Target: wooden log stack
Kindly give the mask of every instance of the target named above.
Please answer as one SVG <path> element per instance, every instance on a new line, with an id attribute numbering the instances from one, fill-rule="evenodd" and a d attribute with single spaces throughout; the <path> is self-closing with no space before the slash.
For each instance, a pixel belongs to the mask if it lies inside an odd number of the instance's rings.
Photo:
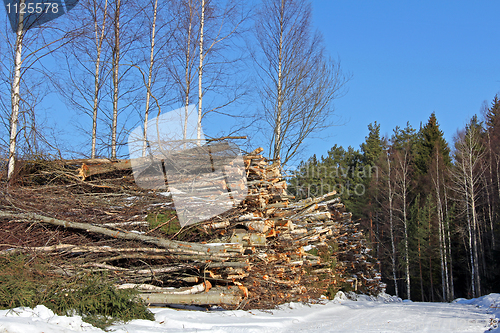
<path id="1" fill-rule="evenodd" d="M 333 297 L 338 290 L 355 291 L 370 294 L 377 294 L 385 288 L 375 267 L 365 238 L 335 192 L 326 193 L 319 197 L 295 201 L 293 197 L 287 194 L 287 184 L 281 173 L 279 163 L 272 163 L 261 155 L 263 149 L 259 148 L 243 157 L 249 194 L 238 206 L 220 215 L 188 227 L 199 234 L 196 242 L 191 243 L 140 235 L 141 230 L 135 230 L 108 232 L 104 224 L 98 227 L 66 223 L 68 227 L 156 245 L 156 247 L 129 247 L 130 243 L 123 247 L 77 246 L 66 244 L 29 250 L 35 250 L 56 253 L 72 260 L 58 268 L 67 275 L 78 269 L 111 271 L 121 288 L 136 288 L 141 292 L 140 297 L 150 303 L 161 304 L 200 304 L 220 305 L 233 308 L 270 308 L 282 303 L 292 301 L 310 301 L 325 295 Z M 100 169 L 113 169 L 103 162 L 97 169 L 84 164 L 85 176 L 97 174 Z M 52 219 L 37 218 L 45 222 L 62 226 L 63 222 Z M 119 168 L 131 165 L 122 160 Z M 242 169 L 234 168 L 235 172 Z"/>

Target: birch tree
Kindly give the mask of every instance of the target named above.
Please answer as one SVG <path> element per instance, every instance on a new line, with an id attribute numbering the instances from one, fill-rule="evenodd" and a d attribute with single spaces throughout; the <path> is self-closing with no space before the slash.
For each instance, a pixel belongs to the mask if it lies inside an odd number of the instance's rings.
<path id="1" fill-rule="evenodd" d="M 236 40 L 240 38 L 245 22 L 248 18 L 248 11 L 241 3 L 233 2 L 220 3 L 216 1 L 206 0 L 177 0 L 172 2 L 172 10 L 177 18 L 178 23 L 173 40 L 173 48 L 175 52 L 168 66 L 170 68 L 176 90 L 179 92 L 177 102 L 184 108 L 183 121 L 183 134 L 185 138 L 190 104 L 196 104 L 197 134 L 197 140 L 201 138 L 201 123 L 203 118 L 211 113 L 218 113 L 223 115 L 238 116 L 222 110 L 239 101 L 246 91 L 242 86 L 241 82 L 245 77 L 241 75 L 242 61 L 236 45 Z M 207 104 L 206 96 L 211 96 Z"/>
<path id="2" fill-rule="evenodd" d="M 411 167 L 413 157 L 411 151 L 412 151 L 415 138 L 415 130 L 408 124 L 404 130 L 398 127 L 394 130 L 394 134 L 391 140 L 394 153 L 395 191 L 395 195 L 400 204 L 397 207 L 404 230 L 403 236 L 404 248 L 404 263 L 407 299 L 411 299 L 411 286 L 409 248 L 409 209 L 410 201 L 409 197 L 412 172 Z"/>
<path id="3" fill-rule="evenodd" d="M 394 197 L 395 193 L 394 188 L 394 184 L 392 172 L 392 163 L 389 154 L 389 150 L 386 151 L 387 172 L 387 176 L 386 180 L 387 184 L 387 195 L 389 215 L 389 227 L 391 246 L 391 258 L 392 276 L 394 284 L 395 290 L 395 295 L 398 296 L 398 287 L 396 273 L 396 260 L 397 262 L 396 253 L 396 248 L 394 232 Z"/>
<path id="4" fill-rule="evenodd" d="M 100 75 L 102 51 L 103 43 L 105 38 L 106 24 L 108 13 L 108 0 L 104 0 L 104 7 L 102 10 L 102 21 L 99 23 L 98 14 L 99 7 L 95 0 L 93 2 L 94 25 L 95 41 L 96 57 L 95 61 L 94 84 L 94 89 L 92 113 L 92 133 L 91 154 L 91 158 L 96 158 L 97 125 L 97 120 L 99 104 L 99 95 L 101 88 L 101 75 Z"/>
<path id="5" fill-rule="evenodd" d="M 473 120 L 466 126 L 466 130 L 458 133 L 455 142 L 455 156 L 456 163 L 453 171 L 454 189 L 459 195 L 460 201 L 463 203 L 466 214 L 466 224 L 468 235 L 469 256 L 471 272 L 471 283 L 472 297 L 479 297 L 481 294 L 481 282 L 479 268 L 479 219 L 478 208 L 479 186 L 484 169 L 481 168 L 481 160 L 484 154 L 484 150 L 481 144 L 480 137 L 480 127 Z"/>
<path id="6" fill-rule="evenodd" d="M 69 21 L 65 28 L 79 32 L 78 37 L 64 48 L 58 58 L 59 62 L 66 65 L 58 74 L 55 84 L 58 92 L 62 97 L 63 101 L 72 109 L 92 120 L 90 132 L 86 122 L 79 117 L 78 127 L 86 135 L 90 135 L 90 158 L 96 158 L 99 150 L 98 143 L 98 121 L 106 107 L 104 97 L 107 93 L 105 84 L 109 75 L 111 50 L 108 43 L 111 25 L 109 0 L 81 0 L 79 7 L 68 15 Z"/>
<path id="7" fill-rule="evenodd" d="M 16 33 L 14 67 L 14 75 L 13 75 L 11 92 L 12 110 L 10 121 L 9 155 L 8 170 L 7 179 L 10 180 L 14 173 L 16 157 L 16 142 L 18 133 L 17 128 L 19 115 L 20 99 L 21 68 L 22 64 L 22 49 L 24 36 L 25 32 L 24 27 L 24 13 L 21 11 L 19 15 L 19 19 Z M 21 0 L 20 5 L 26 4 L 24 0 Z"/>
<path id="8" fill-rule="evenodd" d="M 145 157 L 146 155 L 147 141 L 147 134 L 149 117 L 150 107 L 150 102 L 152 94 L 152 89 L 153 71 L 155 63 L 155 57 L 156 35 L 156 28 L 158 9 L 158 0 L 153 0 L 152 16 L 151 27 L 150 48 L 150 52 L 148 70 L 148 74 L 146 88 L 146 102 L 144 118 L 144 130 L 143 143 L 142 156 Z"/>
<path id="9" fill-rule="evenodd" d="M 3 83 L 9 84 L 10 98 L 8 155 L 7 178 L 10 182 L 14 174 L 16 161 L 16 156 L 19 146 L 19 135 L 21 130 L 25 132 L 26 142 L 28 148 L 32 139 L 35 147 L 38 135 L 35 123 L 35 106 L 44 97 L 39 97 L 35 92 L 35 86 L 41 87 L 39 82 L 32 82 L 33 88 L 22 92 L 22 84 L 27 85 L 30 80 L 26 78 L 26 72 L 39 73 L 41 64 L 44 59 L 73 38 L 74 33 L 66 33 L 47 27 L 46 22 L 63 15 L 63 11 L 49 18 L 42 12 L 32 13 L 28 11 L 16 10 L 12 9 L 14 14 L 9 16 L 15 35 L 13 42 L 10 35 L 13 32 L 7 32 L 2 35 L 5 39 L 4 43 L 12 47 L 12 62 L 8 61 L 3 62 L 2 70 L 4 78 Z M 32 125 L 20 128 L 19 122 L 23 114 L 31 119 Z M 26 4 L 25 0 L 18 0 L 15 8 L 20 8 Z M 31 139 L 26 135 L 28 130 L 32 132 Z M 53 28 L 58 23 L 52 23 Z M 50 76 L 46 74 L 45 79 Z"/>
<path id="10" fill-rule="evenodd" d="M 132 1 L 124 0 L 108 0 L 112 9 L 110 12 L 112 32 L 106 41 L 111 48 L 111 103 L 112 109 L 110 114 L 106 114 L 108 124 L 110 131 L 110 139 L 109 146 L 111 159 L 117 158 L 118 150 L 124 140 L 127 133 L 127 123 L 130 119 L 130 115 L 135 111 L 135 104 L 137 104 L 137 96 L 141 94 L 145 84 L 143 75 L 136 70 L 140 61 L 140 56 L 139 51 L 144 44 L 144 40 L 149 35 L 144 32 L 140 13 L 143 13 L 143 4 Z"/>
<path id="11" fill-rule="evenodd" d="M 114 17 L 113 21 L 114 33 L 114 40 L 113 51 L 112 66 L 113 102 L 112 125 L 111 144 L 111 157 L 112 159 L 116 158 L 117 137 L 118 117 L 119 82 L 120 56 L 120 22 L 121 0 L 115 0 L 114 5 Z"/>
<path id="12" fill-rule="evenodd" d="M 331 124 L 331 116 L 334 110 L 332 101 L 341 95 L 341 90 L 348 79 L 340 72 L 339 63 L 335 63 L 327 57 L 319 32 L 311 32 L 311 4 L 305 0 L 263 0 L 257 14 L 255 31 L 259 52 L 255 57 L 261 83 L 260 96 L 263 107 L 263 116 L 270 133 L 269 142 L 270 157 L 285 164 L 298 152 L 305 139 Z"/>
<path id="13" fill-rule="evenodd" d="M 184 113 L 181 118 L 184 119 L 183 126 L 183 139 L 187 139 L 187 121 L 189 117 L 189 106 L 195 97 L 194 93 L 196 74 L 196 51 L 198 46 L 199 38 L 197 32 L 198 20 L 196 0 L 177 0 L 172 2 L 172 10 L 177 19 L 177 27 L 174 32 L 172 49 L 174 49 L 173 57 L 169 60 L 168 67 L 174 82 L 174 87 L 177 92 L 177 103 L 181 105 L 184 109 Z"/>

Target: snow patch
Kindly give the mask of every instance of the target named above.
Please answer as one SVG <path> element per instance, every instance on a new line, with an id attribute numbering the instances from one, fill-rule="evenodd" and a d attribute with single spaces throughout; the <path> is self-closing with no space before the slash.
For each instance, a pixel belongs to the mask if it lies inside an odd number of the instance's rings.
<path id="1" fill-rule="evenodd" d="M 114 325 L 109 328 L 109 332 L 122 333 L 198 332 L 239 333 L 254 333 L 267 332 L 271 333 L 300 332 L 314 333 L 335 332 L 446 332 L 500 332 L 498 326 L 500 294 L 491 294 L 473 300 L 458 299 L 450 303 L 403 302 L 400 298 L 383 293 L 376 297 L 338 292 L 333 300 L 320 300 L 318 304 L 292 303 L 284 304 L 274 310 L 226 311 L 199 311 L 189 311 L 187 307 L 181 310 L 169 308 L 150 308 L 155 316 L 155 321 L 139 320 Z M 78 316 L 58 316 L 44 306 L 39 305 L 33 309 L 25 308 L 17 308 L 9 310 L 0 310 L 0 332 L 17 333 L 31 332 L 36 333 L 46 332 L 65 333 L 79 332 L 102 333 L 103 331 L 86 323 Z"/>

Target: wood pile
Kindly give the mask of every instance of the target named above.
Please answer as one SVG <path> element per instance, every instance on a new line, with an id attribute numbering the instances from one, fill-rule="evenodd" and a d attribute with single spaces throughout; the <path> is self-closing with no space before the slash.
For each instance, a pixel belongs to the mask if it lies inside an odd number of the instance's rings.
<path id="1" fill-rule="evenodd" d="M 120 288 L 136 288 L 141 292 L 140 297 L 150 304 L 183 304 L 220 305 L 231 308 L 270 308 L 282 303 L 292 301 L 312 301 L 322 295 L 334 296 L 337 290 L 351 290 L 375 295 L 385 288 L 376 270 L 365 239 L 335 192 L 294 202 L 293 197 L 287 194 L 287 184 L 281 174 L 279 164 L 270 162 L 261 155 L 262 147 L 243 157 L 246 172 L 248 195 L 239 205 L 231 210 L 205 221 L 184 227 L 196 235 L 196 241 L 189 242 L 152 236 L 137 229 L 140 221 L 128 228 L 63 221 L 34 214 L 23 214 L 8 212 L 0 212 L 0 216 L 23 220 L 34 220 L 126 240 L 122 246 L 103 246 L 62 244 L 33 248 L 28 250 L 57 254 L 67 260 L 54 271 L 63 274 L 77 274 L 80 270 L 108 271 Z M 86 178 L 96 171 L 85 163 L 79 171 L 86 169 Z M 128 164 L 120 162 L 120 169 Z M 151 244 L 145 248 L 141 243 Z"/>

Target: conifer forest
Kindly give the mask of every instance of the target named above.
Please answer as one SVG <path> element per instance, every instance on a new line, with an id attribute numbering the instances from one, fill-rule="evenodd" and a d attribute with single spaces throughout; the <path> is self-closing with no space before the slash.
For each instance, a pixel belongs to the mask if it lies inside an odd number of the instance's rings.
<path id="1" fill-rule="evenodd" d="M 500 141 L 500 100 L 496 96 L 489 106 L 485 106 L 481 115 L 472 117 L 464 128 L 457 132 L 452 142 L 446 142 L 434 112 L 417 130 L 408 123 L 404 128 L 396 127 L 390 137 L 381 137 L 379 122 L 368 125 L 368 134 L 358 150 L 335 145 L 322 157 L 313 156 L 302 162 L 290 180 L 290 191 L 299 196 L 317 195 L 334 189 L 339 192 L 349 211 L 353 212 L 353 219 L 361 225 L 378 259 L 377 263 L 390 293 L 413 300 L 424 301 L 449 301 L 459 297 L 474 297 L 500 291 L 500 221 Z"/>

